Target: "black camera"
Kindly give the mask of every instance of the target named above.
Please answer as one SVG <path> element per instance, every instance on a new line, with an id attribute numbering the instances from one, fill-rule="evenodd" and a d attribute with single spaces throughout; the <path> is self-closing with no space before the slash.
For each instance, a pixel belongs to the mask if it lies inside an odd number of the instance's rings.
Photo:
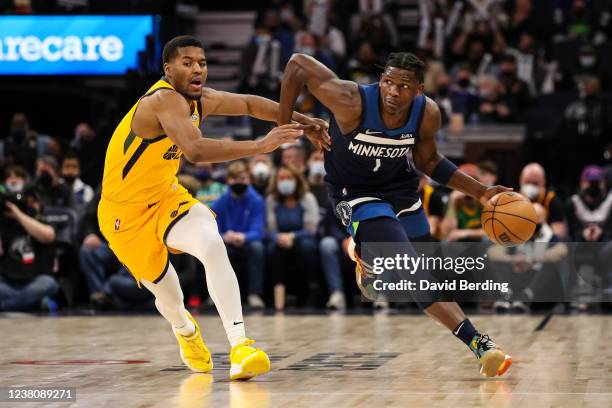
<path id="1" fill-rule="evenodd" d="M 9 210 L 6 207 L 6 202 L 10 202 L 16 205 L 20 210 L 25 212 L 27 208 L 26 194 L 19 192 L 12 192 L 4 191 L 0 190 L 0 215 Z"/>

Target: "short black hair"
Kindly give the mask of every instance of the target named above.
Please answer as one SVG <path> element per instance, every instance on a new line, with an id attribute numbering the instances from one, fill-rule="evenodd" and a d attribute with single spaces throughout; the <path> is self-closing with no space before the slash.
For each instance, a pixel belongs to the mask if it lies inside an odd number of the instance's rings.
<path id="1" fill-rule="evenodd" d="M 407 70 L 414 72 L 419 82 L 422 83 L 424 82 L 424 77 L 426 69 L 427 69 L 426 64 L 415 55 L 411 53 L 405 52 L 398 52 L 394 53 L 391 53 L 388 57 L 384 68 L 391 67 Z"/>
<path id="2" fill-rule="evenodd" d="M 179 36 L 173 38 L 165 44 L 162 54 L 163 63 L 169 62 L 176 56 L 178 48 L 193 46 L 194 47 L 198 47 L 204 49 L 202 43 L 196 38 L 192 36 L 185 35 Z"/>
<path id="3" fill-rule="evenodd" d="M 77 152 L 70 150 L 72 151 L 69 151 L 64 155 L 62 159 L 62 163 L 67 160 L 71 159 L 73 160 L 77 160 L 79 163 L 80 165 L 80 158 Z"/>

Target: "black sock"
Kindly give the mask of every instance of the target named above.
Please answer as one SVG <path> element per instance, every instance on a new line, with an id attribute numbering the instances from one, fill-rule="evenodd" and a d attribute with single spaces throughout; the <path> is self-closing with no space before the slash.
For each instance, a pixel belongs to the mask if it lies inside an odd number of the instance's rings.
<path id="1" fill-rule="evenodd" d="M 470 321 L 470 320 L 466 318 L 453 330 L 453 334 L 463 342 L 469 347 L 471 342 L 475 336 L 479 335 L 478 331 L 474 327 Z"/>

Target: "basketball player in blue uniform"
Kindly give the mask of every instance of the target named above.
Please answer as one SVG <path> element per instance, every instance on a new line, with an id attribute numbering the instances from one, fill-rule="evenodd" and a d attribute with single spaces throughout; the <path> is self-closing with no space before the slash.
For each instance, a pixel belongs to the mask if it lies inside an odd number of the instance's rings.
<path id="1" fill-rule="evenodd" d="M 393 53 L 389 57 L 379 82 L 368 86 L 341 80 L 330 70 L 313 58 L 302 54 L 293 55 L 286 68 L 282 84 L 278 125 L 289 123 L 296 99 L 304 86 L 332 112 L 329 131 L 332 143 L 331 150 L 325 152 L 326 181 L 335 206 L 336 213 L 353 237 L 359 256 L 361 243 L 391 242 L 398 243 L 407 253 L 414 254 L 409 240 L 418 241 L 429 236 L 429 226 L 417 192 L 419 176 L 414 167 L 439 183 L 463 192 L 485 203 L 495 195 L 511 189 L 500 186 L 487 187 L 457 169 L 453 163 L 438 153 L 434 136 L 440 127 L 440 110 L 435 102 L 423 94 L 426 65 L 411 53 Z M 480 334 L 465 315 L 457 303 L 440 301 L 442 294 L 431 293 L 427 299 L 414 299 L 423 311 L 449 329 L 473 351 L 481 366 L 481 374 L 490 377 L 504 374 L 512 363 L 511 357 L 507 355 L 485 334 Z M 360 275 L 367 276 L 369 266 L 358 257 L 358 285 Z"/>

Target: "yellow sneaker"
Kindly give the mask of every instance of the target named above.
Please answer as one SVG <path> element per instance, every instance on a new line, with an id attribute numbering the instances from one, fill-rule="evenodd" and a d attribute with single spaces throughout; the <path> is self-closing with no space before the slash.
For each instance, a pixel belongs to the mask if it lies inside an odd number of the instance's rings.
<path id="1" fill-rule="evenodd" d="M 231 364 L 230 373 L 230 380 L 247 380 L 261 374 L 267 373 L 270 369 L 270 361 L 266 353 L 260 349 L 255 348 L 250 346 L 254 343 L 254 340 L 244 338 L 243 342 L 231 348 L 230 359 Z"/>
<path id="2" fill-rule="evenodd" d="M 213 364 L 210 352 L 205 345 L 202 339 L 200 330 L 198 324 L 188 311 L 186 313 L 189 319 L 194 323 L 196 331 L 190 336 L 184 336 L 180 334 L 173 328 L 173 331 L 178 341 L 180 348 L 180 357 L 184 364 L 190 369 L 195 372 L 205 373 L 210 372 L 213 368 Z"/>

